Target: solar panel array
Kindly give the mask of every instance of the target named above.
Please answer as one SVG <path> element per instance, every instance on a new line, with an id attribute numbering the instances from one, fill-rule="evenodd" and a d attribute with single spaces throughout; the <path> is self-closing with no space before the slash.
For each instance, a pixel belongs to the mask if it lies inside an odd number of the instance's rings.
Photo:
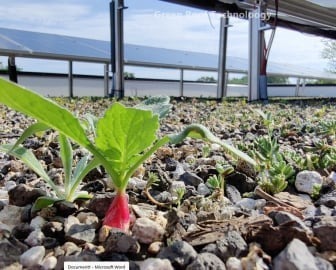
<path id="1" fill-rule="evenodd" d="M 22 57 L 79 61 L 102 63 L 110 63 L 110 42 L 106 41 L 97 40 L 60 35 L 10 29 L 4 28 L 0 28 L 0 55 Z M 194 70 L 202 70 L 217 71 L 218 65 L 218 56 L 213 54 L 167 49 L 154 47 L 125 44 L 125 54 L 124 56 L 125 64 L 152 67 L 161 67 Z M 268 67 L 268 75 L 280 75 L 309 78 L 315 78 L 336 79 L 336 75 L 331 73 L 315 70 L 311 68 L 297 66 L 288 64 L 284 64 L 269 62 Z M 248 69 L 248 60 L 244 58 L 229 56 L 227 58 L 226 70 L 229 72 L 237 72 L 246 73 Z"/>

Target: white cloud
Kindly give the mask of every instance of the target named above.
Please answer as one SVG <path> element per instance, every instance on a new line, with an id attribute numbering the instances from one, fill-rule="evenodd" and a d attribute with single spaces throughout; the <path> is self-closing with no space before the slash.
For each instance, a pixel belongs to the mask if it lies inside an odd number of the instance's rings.
<path id="1" fill-rule="evenodd" d="M 0 12 L 1 16 L 0 21 L 1 26 L 19 29 L 24 30 L 61 34 L 83 37 L 109 40 L 109 14 L 108 10 L 103 13 L 93 13 L 89 6 L 82 4 L 60 3 L 51 2 L 46 5 L 46 2 L 36 3 L 21 3 L 9 2 L 9 3 L 0 7 Z"/>
<path id="2" fill-rule="evenodd" d="M 218 49 L 218 16 L 212 20 L 215 25 L 215 29 L 212 28 L 205 12 L 193 13 L 174 13 L 153 12 L 149 13 L 132 14 L 125 22 L 125 38 L 126 42 L 142 45 L 163 47 L 165 48 L 185 50 L 213 53 L 217 53 Z"/>
<path id="3" fill-rule="evenodd" d="M 270 55 L 270 61 L 282 63 L 289 63 L 299 65 L 304 67 L 307 66 L 321 70 L 326 69 L 326 60 L 321 58 L 321 53 L 323 49 L 323 44 L 320 37 L 318 37 L 284 29 L 278 29 L 276 34 Z"/>

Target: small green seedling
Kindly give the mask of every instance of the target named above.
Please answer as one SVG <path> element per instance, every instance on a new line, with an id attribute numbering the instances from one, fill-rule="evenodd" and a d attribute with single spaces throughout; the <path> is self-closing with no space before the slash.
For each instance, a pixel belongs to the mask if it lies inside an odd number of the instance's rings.
<path id="1" fill-rule="evenodd" d="M 257 169 L 259 170 L 258 183 L 261 189 L 268 193 L 273 194 L 278 193 L 284 190 L 288 186 L 288 181 L 294 176 L 295 172 L 293 168 L 285 159 L 284 155 L 280 151 L 280 146 L 277 141 L 277 137 L 273 136 L 274 125 L 274 119 L 270 113 L 265 113 L 260 110 L 255 110 L 256 113 L 261 116 L 263 120 L 263 124 L 267 127 L 268 131 L 268 135 L 256 139 L 254 143 L 254 148 L 252 151 L 252 155 L 258 163 Z"/>
<path id="2" fill-rule="evenodd" d="M 85 191 L 78 191 L 78 187 L 86 175 L 93 169 L 99 165 L 96 160 L 90 161 L 88 155 L 84 156 L 81 160 L 79 160 L 74 170 L 72 169 L 73 161 L 73 153 L 71 145 L 68 139 L 63 134 L 59 134 L 60 154 L 64 170 L 64 187 L 62 188 L 54 184 L 52 180 L 34 155 L 31 150 L 25 148 L 19 145 L 27 137 L 38 130 L 47 127 L 40 124 L 34 124 L 29 127 L 14 145 L 8 144 L 0 145 L 0 151 L 3 151 L 21 160 L 31 169 L 45 181 L 54 192 L 56 196 L 42 196 L 37 199 L 33 206 L 32 211 L 37 211 L 54 203 L 63 200 L 71 202 L 75 201 L 77 199 L 89 199 L 93 197 Z"/>
<path id="3" fill-rule="evenodd" d="M 224 196 L 225 181 L 225 177 L 228 175 L 233 173 L 234 172 L 234 168 L 230 165 L 223 165 L 217 164 L 216 167 L 216 169 L 218 173 L 218 175 L 213 175 L 209 177 L 207 181 L 207 185 L 218 195 L 215 195 L 221 197 Z"/>

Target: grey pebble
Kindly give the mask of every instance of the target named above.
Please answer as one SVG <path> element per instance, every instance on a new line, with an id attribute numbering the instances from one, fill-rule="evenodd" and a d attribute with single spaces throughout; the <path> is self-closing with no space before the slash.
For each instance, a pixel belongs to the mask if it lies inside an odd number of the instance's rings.
<path id="1" fill-rule="evenodd" d="M 28 267 L 27 268 L 36 266 L 42 262 L 43 258 L 45 255 L 45 250 L 44 246 L 36 246 L 31 248 L 25 252 L 20 256 L 20 262 L 24 267 Z"/>

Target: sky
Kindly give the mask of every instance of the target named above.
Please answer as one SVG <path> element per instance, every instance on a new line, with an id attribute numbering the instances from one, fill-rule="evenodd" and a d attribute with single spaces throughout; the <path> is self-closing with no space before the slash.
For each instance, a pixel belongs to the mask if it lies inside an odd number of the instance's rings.
<path id="1" fill-rule="evenodd" d="M 219 45 L 219 22 L 220 14 L 213 13 L 172 4 L 157 0 L 125 0 L 125 5 L 129 7 L 124 11 L 124 39 L 126 43 L 160 47 L 164 48 L 202 52 L 217 54 Z M 104 40 L 110 40 L 109 19 L 109 0 L 59 0 L 55 1 L 35 0 L 0 0 L 0 27 L 66 35 Z M 322 38 L 278 28 L 274 40 L 269 61 L 299 65 L 303 67 L 307 66 L 320 70 L 325 70 L 328 62 L 320 57 L 323 47 Z M 228 39 L 228 55 L 248 58 L 248 23 L 244 20 L 231 18 Z M 49 61 L 17 59 L 17 65 L 24 70 L 37 71 L 67 72 L 67 63 L 59 61 Z M 127 67 L 126 71 L 133 72 L 136 76 L 171 77 L 178 77 L 179 72 L 160 69 L 141 69 Z M 74 63 L 74 73 L 95 74 L 102 74 L 104 68 L 99 64 Z M 0 63 L 7 64 L 7 58 L 0 57 Z M 186 79 L 195 75 L 186 73 Z"/>

